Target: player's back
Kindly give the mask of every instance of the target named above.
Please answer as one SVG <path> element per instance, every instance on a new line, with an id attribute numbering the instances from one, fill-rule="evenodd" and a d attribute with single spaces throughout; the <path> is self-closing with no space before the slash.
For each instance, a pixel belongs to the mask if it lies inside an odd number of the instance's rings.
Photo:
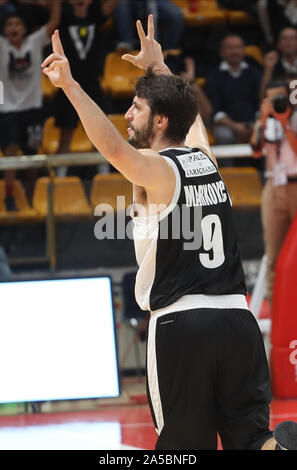
<path id="1" fill-rule="evenodd" d="M 154 311 L 169 306 L 180 299 L 190 300 L 197 294 L 208 296 L 218 296 L 218 303 L 223 296 L 246 296 L 246 288 L 233 216 L 230 196 L 217 168 L 211 159 L 199 149 L 192 149 L 186 148 L 171 148 L 160 152 L 174 168 L 176 177 L 176 188 L 171 204 L 156 217 L 133 217 L 136 255 L 139 266 L 135 287 L 136 298 L 142 309 Z"/>

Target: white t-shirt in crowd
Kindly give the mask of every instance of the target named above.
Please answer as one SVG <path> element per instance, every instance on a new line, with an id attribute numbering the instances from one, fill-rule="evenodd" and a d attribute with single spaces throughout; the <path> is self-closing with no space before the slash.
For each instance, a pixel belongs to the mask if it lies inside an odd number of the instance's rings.
<path id="1" fill-rule="evenodd" d="M 42 107 L 41 74 L 41 64 L 43 60 L 43 49 L 50 41 L 47 31 L 46 26 L 42 28 L 26 37 L 23 42 L 22 46 L 18 49 L 11 45 L 9 41 L 4 37 L 0 37 L 0 79 L 3 84 L 4 94 L 4 103 L 0 105 L 0 113 L 4 113 L 18 111 L 23 111 Z"/>

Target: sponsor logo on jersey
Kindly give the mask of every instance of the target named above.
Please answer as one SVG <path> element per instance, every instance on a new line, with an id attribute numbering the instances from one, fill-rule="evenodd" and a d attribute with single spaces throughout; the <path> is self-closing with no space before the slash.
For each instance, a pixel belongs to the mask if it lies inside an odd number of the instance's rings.
<path id="1" fill-rule="evenodd" d="M 185 173 L 185 177 L 189 178 L 192 177 L 209 175 L 218 172 L 215 166 L 207 155 L 200 151 L 188 154 L 184 154 L 176 157 L 179 161 Z"/>
<path id="2" fill-rule="evenodd" d="M 221 180 L 216 182 L 202 185 L 190 185 L 184 186 L 184 190 L 186 199 L 186 203 L 187 207 L 204 206 L 217 205 L 215 204 L 223 203 L 227 201 L 227 194 L 224 182 Z"/>

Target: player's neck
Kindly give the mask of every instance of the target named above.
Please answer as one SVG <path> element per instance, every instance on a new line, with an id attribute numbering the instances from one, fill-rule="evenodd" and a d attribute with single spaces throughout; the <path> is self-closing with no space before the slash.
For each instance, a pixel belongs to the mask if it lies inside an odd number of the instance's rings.
<path id="1" fill-rule="evenodd" d="M 174 141 L 164 138 L 160 138 L 156 137 L 152 142 L 150 148 L 155 151 L 158 152 L 159 152 L 168 148 L 174 148 L 181 147 L 185 147 L 185 141 L 181 141 L 181 142 Z"/>

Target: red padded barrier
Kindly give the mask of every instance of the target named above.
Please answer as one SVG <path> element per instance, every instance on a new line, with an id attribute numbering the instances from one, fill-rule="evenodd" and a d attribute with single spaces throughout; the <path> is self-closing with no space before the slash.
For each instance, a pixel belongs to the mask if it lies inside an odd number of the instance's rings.
<path id="1" fill-rule="evenodd" d="M 297 362 L 294 361 L 294 350 L 288 347 L 273 347 L 272 345 L 270 356 L 271 380 L 272 392 L 274 397 L 280 399 L 297 398 Z"/>
<path id="2" fill-rule="evenodd" d="M 297 348 L 297 214 L 291 225 L 284 242 L 276 264 L 272 311 L 271 340 L 272 347 L 270 360 L 272 384 L 272 390 L 275 397 L 280 398 L 297 398 L 297 367 L 295 359 L 294 352 Z"/>

